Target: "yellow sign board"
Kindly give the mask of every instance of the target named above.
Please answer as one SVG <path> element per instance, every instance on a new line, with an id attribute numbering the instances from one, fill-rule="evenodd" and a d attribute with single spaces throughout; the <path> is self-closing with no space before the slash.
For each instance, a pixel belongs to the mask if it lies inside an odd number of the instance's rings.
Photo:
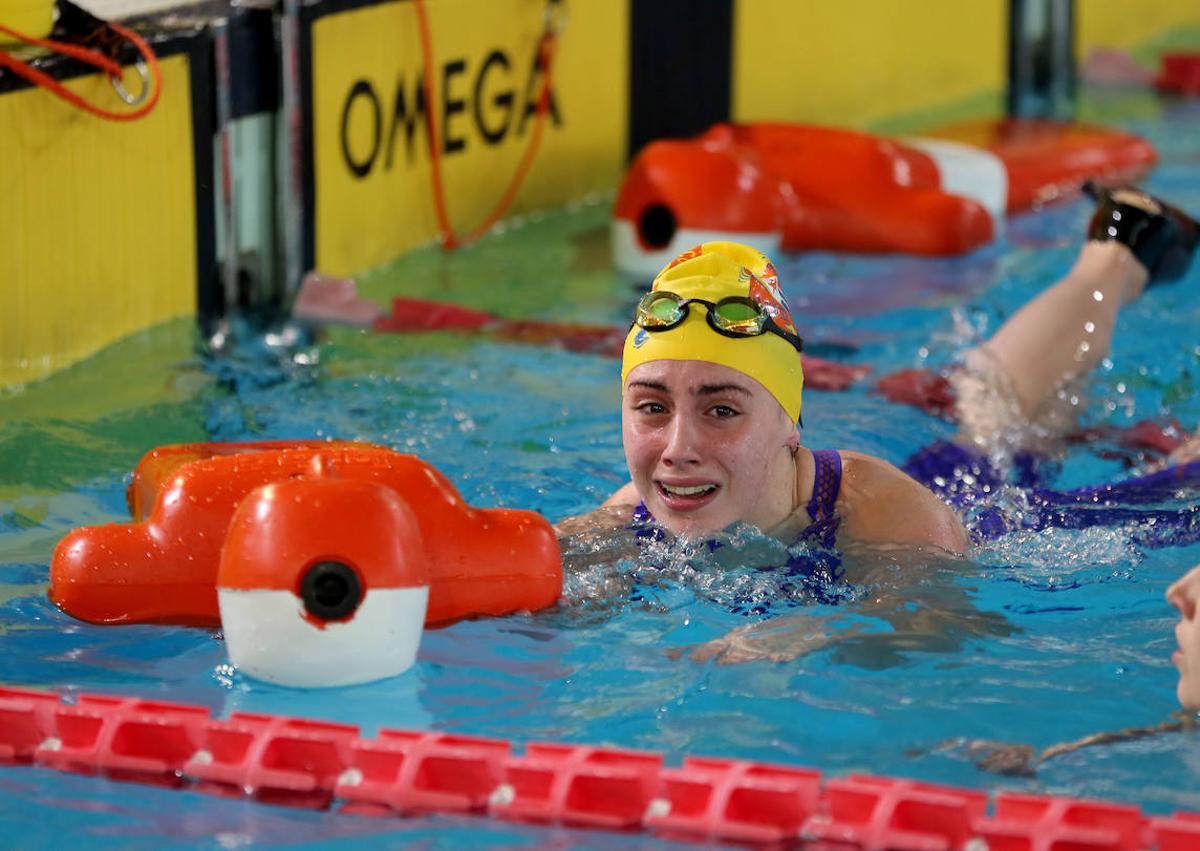
<path id="1" fill-rule="evenodd" d="M 331 274 L 355 274 L 438 237 L 426 117 L 435 117 L 446 208 L 455 233 L 469 232 L 485 219 L 504 193 L 530 143 L 543 76 L 536 60 L 547 8 L 545 0 L 427 0 L 431 54 L 430 101 L 425 98 L 425 71 L 415 2 L 386 2 L 324 15 L 312 23 L 312 107 L 316 267 Z M 510 212 L 555 205 L 615 186 L 623 170 L 628 121 L 628 4 L 605 0 L 564 0 L 565 26 L 558 38 L 551 67 L 551 98 L 536 158 Z"/>
<path id="2" fill-rule="evenodd" d="M 735 4 L 733 115 L 735 121 L 794 121 L 863 128 L 895 117 L 937 108 L 987 92 L 1002 93 L 1007 81 L 1008 3 L 1004 0 L 926 0 L 920 4 L 895 0 L 845 0 L 836 4 L 777 0 L 742 0 Z"/>
<path id="3" fill-rule="evenodd" d="M 0 236 L 0 386 L 29 382 L 90 355 L 114 340 L 168 318 L 195 313 L 197 280 L 195 183 L 189 65 L 185 54 L 162 59 L 163 94 L 156 108 L 141 120 L 117 123 L 96 118 L 36 87 L 0 93 Z M 116 99 L 105 76 L 95 74 L 68 80 L 66 87 L 97 104 Z"/>
<path id="4" fill-rule="evenodd" d="M 1193 0 L 1157 0 L 1153 3 L 1130 3 L 1125 0 L 1088 0 L 1076 4 L 1078 19 L 1077 58 L 1082 61 L 1094 48 L 1132 48 L 1160 37 L 1171 31 L 1200 28 L 1200 4 Z"/>

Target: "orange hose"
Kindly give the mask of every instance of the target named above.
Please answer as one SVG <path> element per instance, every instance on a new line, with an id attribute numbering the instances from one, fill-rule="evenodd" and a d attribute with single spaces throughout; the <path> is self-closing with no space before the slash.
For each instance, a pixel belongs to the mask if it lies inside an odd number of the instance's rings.
<path id="1" fill-rule="evenodd" d="M 119 24 L 108 22 L 108 26 L 135 46 L 145 60 L 153 78 L 153 88 L 146 101 L 136 109 L 128 112 L 116 112 L 93 105 L 44 72 L 16 59 L 0 49 L 0 67 L 7 68 L 36 86 L 44 88 L 61 99 L 101 118 L 116 121 L 128 121 L 138 119 L 149 113 L 157 103 L 162 89 L 161 71 L 154 52 L 140 35 Z M 123 73 L 121 66 L 99 51 L 73 44 L 28 36 L 0 24 L 0 32 L 10 37 L 57 52 L 92 66 L 105 73 L 109 80 L 121 80 Z"/>
<path id="2" fill-rule="evenodd" d="M 529 143 L 511 180 L 496 205 L 478 226 L 464 236 L 455 235 L 449 219 L 441 173 L 441 164 L 432 94 L 433 60 L 425 0 L 415 0 L 424 67 L 423 83 L 427 121 L 427 132 L 431 163 L 431 180 L 439 231 L 439 239 L 444 249 L 453 250 L 478 240 L 494 226 L 509 208 L 526 177 L 539 147 L 546 116 L 550 108 L 552 62 L 557 36 L 548 24 L 540 40 L 538 48 L 538 66 L 542 71 L 542 83 L 538 99 Z"/>

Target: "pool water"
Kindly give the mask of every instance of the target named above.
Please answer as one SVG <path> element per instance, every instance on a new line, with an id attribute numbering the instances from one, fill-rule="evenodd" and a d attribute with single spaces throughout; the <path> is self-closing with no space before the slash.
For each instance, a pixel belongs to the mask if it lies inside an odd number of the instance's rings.
<path id="1" fill-rule="evenodd" d="M 1162 600 L 1165 586 L 1200 559 L 1200 545 L 1143 551 L 1125 527 L 1021 533 L 984 546 L 957 562 L 897 553 L 882 561 L 869 592 L 823 603 L 794 597 L 789 607 L 838 640 L 791 661 L 723 665 L 690 659 L 688 649 L 786 607 L 743 605 L 782 593 L 779 577 L 738 564 L 736 550 L 712 558 L 668 551 L 666 569 L 618 558 L 601 544 L 579 545 L 564 604 L 552 612 L 462 623 L 426 634 L 416 667 L 401 677 L 356 688 L 300 692 L 249 681 L 229 668 L 219 635 L 187 628 L 89 626 L 63 615 L 46 601 L 47 567 L 54 544 L 69 528 L 125 519 L 124 488 L 141 453 L 160 443 L 329 437 L 373 441 L 418 454 L 442 470 L 474 505 L 533 508 L 553 521 L 591 509 L 626 480 L 619 433 L 617 360 L 458 334 L 370 334 L 341 327 L 276 346 L 249 337 L 222 355 L 197 355 L 191 326 L 180 321 L 122 341 L 84 363 L 0 400 L 0 683 L 72 693 L 99 692 L 203 704 L 221 716 L 233 711 L 272 712 L 360 724 L 369 735 L 382 726 L 651 749 L 675 761 L 689 753 L 815 766 L 830 775 L 864 770 L 959 785 L 1104 798 L 1138 804 L 1153 814 L 1200 807 L 1200 738 L 1183 733 L 1082 750 L 1046 763 L 1032 779 L 983 774 L 963 752 L 940 744 L 961 737 L 1047 745 L 1104 730 L 1159 723 L 1174 710 L 1173 613 Z M 816 253 L 780 258 L 779 274 L 811 353 L 873 366 L 873 378 L 907 366 L 942 367 L 1069 267 L 1091 209 L 1081 200 L 1013 219 L 1000 243 L 962 258 L 939 260 Z M 86 847 L 240 846 L 255 843 L 616 846 L 657 841 L 466 819 L 379 820 L 291 810 L 22 767 L 0 769 L 0 833 L 26 847 L 56 845 L 65 834 Z M 511 317 L 620 325 L 638 292 L 610 270 L 607 251 L 607 198 L 547 216 L 531 217 L 454 256 L 430 248 L 362 277 L 360 291 L 382 303 L 394 294 L 450 300 Z M 1092 381 L 1086 420 L 1128 424 L 1147 418 L 1200 425 L 1199 263 L 1183 283 L 1154 291 L 1124 311 L 1113 352 Z M 809 391 L 805 405 L 805 444 L 868 451 L 897 463 L 953 426 L 870 392 L 871 378 L 845 393 Z M 1200 211 L 1200 110 L 1193 104 L 1142 97 L 1123 124 L 1158 144 L 1163 160 L 1146 187 L 1187 208 Z M 1069 488 L 1129 475 L 1131 460 L 1103 446 L 1071 446 L 1053 482 Z M 890 636 L 892 620 L 929 618 L 936 626 L 915 637 Z M 868 595 L 891 601 L 885 612 L 862 605 Z"/>

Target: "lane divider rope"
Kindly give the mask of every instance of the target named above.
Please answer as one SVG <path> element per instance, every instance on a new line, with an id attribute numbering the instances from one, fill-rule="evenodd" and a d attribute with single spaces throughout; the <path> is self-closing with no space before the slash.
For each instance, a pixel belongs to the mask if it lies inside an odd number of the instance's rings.
<path id="1" fill-rule="evenodd" d="M 669 766 L 661 753 L 558 743 L 528 743 L 520 754 L 507 740 L 444 733 L 385 729 L 365 739 L 357 726 L 256 713 L 235 713 L 217 720 L 202 706 L 101 695 L 79 695 L 69 704 L 53 693 L 0 687 L 0 764 L 24 764 L 227 795 L 239 793 L 254 800 L 365 815 L 470 814 L 514 821 L 622 831 L 645 831 L 665 838 L 757 844 L 818 843 L 845 850 L 943 849 L 953 851 L 1018 848 L 1039 851 L 1065 847 L 1104 851 L 1193 851 L 1200 846 L 1200 814 L 1178 812 L 1170 817 L 1148 817 L 1136 806 L 1055 796 L 999 793 L 868 775 L 825 778 L 815 769 L 722 758 L 685 757 L 679 766 Z"/>

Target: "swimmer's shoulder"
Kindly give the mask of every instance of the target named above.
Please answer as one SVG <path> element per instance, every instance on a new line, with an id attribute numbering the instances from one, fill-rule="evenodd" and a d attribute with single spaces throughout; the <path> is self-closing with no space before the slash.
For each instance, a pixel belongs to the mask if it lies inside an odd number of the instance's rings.
<path id="1" fill-rule="evenodd" d="M 641 500 L 634 485 L 630 482 L 611 495 L 601 506 L 587 513 L 566 518 L 555 524 L 555 529 L 560 538 L 569 537 L 590 536 L 622 528 L 627 528 L 631 524 L 634 510 Z"/>
<path id="2" fill-rule="evenodd" d="M 838 512 L 843 522 L 842 531 L 851 538 L 863 542 L 929 546 L 955 553 L 964 553 L 968 543 L 967 534 L 958 516 L 928 489 L 894 465 L 880 458 L 861 452 L 842 450 L 842 481 L 837 503 Z"/>
<path id="3" fill-rule="evenodd" d="M 842 463 L 842 480 L 840 496 L 850 500 L 870 498 L 882 491 L 889 494 L 895 491 L 902 492 L 913 486 L 928 492 L 925 488 L 896 466 L 881 458 L 866 453 L 850 450 L 838 450 Z"/>

